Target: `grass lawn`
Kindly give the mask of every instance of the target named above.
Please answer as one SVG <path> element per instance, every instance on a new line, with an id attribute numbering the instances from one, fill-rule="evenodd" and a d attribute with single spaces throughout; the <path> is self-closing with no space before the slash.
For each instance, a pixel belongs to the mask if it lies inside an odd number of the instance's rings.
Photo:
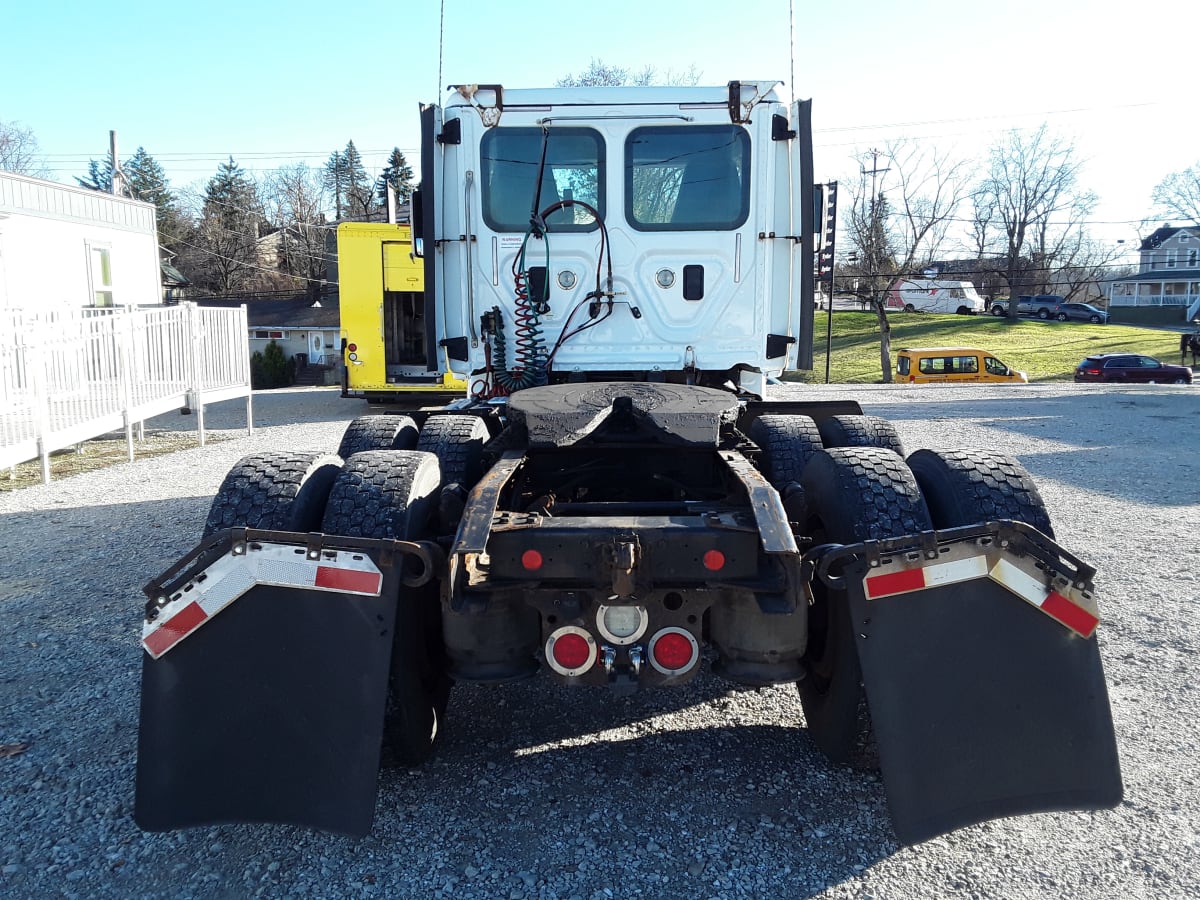
<path id="1" fill-rule="evenodd" d="M 1087 323 L 998 318 L 988 315 L 972 316 L 896 313 L 890 315 L 892 363 L 894 369 L 896 350 L 906 347 L 958 346 L 985 349 L 1015 369 L 1025 372 L 1031 381 L 1072 381 L 1075 366 L 1088 355 L 1109 352 L 1135 352 L 1154 356 L 1168 363 L 1178 362 L 1179 332 L 1118 325 L 1092 325 Z M 834 383 L 875 383 L 882 382 L 878 322 L 874 312 L 833 311 L 829 380 Z M 813 372 L 787 372 L 785 380 L 821 383 L 825 380 L 826 312 L 816 311 Z"/>

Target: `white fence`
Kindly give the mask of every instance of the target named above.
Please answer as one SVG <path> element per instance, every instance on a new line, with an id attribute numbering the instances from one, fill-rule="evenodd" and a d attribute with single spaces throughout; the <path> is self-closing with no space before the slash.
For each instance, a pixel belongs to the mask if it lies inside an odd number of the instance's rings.
<path id="1" fill-rule="evenodd" d="M 246 309 L 208 309 L 185 303 L 175 307 L 123 310 L 77 310 L 58 312 L 0 310 L 0 447 L 0 466 L 6 467 L 41 457 L 43 482 L 50 479 L 49 455 L 54 451 L 123 428 L 131 461 L 134 457 L 134 427 L 141 437 L 144 419 L 189 406 L 196 414 L 199 443 L 204 444 L 203 404 L 246 396 L 247 430 L 252 428 L 251 390 Z"/>

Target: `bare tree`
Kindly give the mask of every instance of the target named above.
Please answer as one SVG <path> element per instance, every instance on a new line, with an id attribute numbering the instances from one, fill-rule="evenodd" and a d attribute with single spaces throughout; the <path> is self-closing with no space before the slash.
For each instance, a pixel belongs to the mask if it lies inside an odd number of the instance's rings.
<path id="1" fill-rule="evenodd" d="M 52 174 L 43 163 L 38 142 L 32 130 L 21 126 L 16 122 L 8 122 L 0 121 L 0 170 L 13 173 L 45 178 Z"/>
<path id="2" fill-rule="evenodd" d="M 1158 211 L 1169 218 L 1183 220 L 1190 224 L 1200 224 L 1200 162 L 1187 169 L 1167 175 L 1155 188 L 1152 197 Z"/>
<path id="3" fill-rule="evenodd" d="M 860 300 L 870 304 L 877 316 L 880 330 L 880 363 L 883 382 L 892 382 L 889 321 L 885 299 L 895 278 L 918 273 L 945 250 L 957 213 L 968 198 L 967 160 L 956 160 L 903 139 L 887 145 L 884 151 L 872 150 L 860 157 L 860 180 L 852 195 L 846 223 L 849 232 L 848 241 L 856 257 L 857 293 Z"/>
<path id="4" fill-rule="evenodd" d="M 326 242 L 327 229 L 325 211 L 328 199 L 324 189 L 322 173 L 312 169 L 302 162 L 291 166 L 284 166 L 266 175 L 262 192 L 268 219 L 282 233 L 280 247 L 280 266 L 283 271 L 302 280 L 307 294 L 314 300 L 320 296 L 327 261 Z"/>
<path id="5" fill-rule="evenodd" d="M 570 74 L 556 81 L 557 87 L 585 87 L 608 86 L 686 85 L 690 86 L 698 84 L 701 74 L 694 64 L 681 73 L 669 70 L 660 77 L 656 69 L 652 66 L 647 65 L 637 71 L 627 67 L 611 65 L 599 59 L 593 58 L 586 69 L 578 74 Z"/>
<path id="6" fill-rule="evenodd" d="M 975 209 L 974 235 L 981 257 L 989 250 L 1000 262 L 998 270 L 1009 290 L 1008 316 L 1015 319 L 1019 294 L 1040 292 L 1053 284 L 1055 272 L 1074 266 L 1085 248 L 1091 246 L 1085 235 L 1085 223 L 1096 202 L 1096 196 L 1078 186 L 1082 164 L 1072 143 L 1048 134 L 1045 125 L 1033 132 L 1011 131 L 1003 143 L 991 149 L 988 172 L 973 195 Z"/>

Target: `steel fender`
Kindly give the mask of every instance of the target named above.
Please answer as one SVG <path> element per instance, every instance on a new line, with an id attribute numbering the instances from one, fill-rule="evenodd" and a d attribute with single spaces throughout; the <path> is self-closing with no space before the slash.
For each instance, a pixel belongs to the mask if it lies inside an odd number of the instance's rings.
<path id="1" fill-rule="evenodd" d="M 143 830 L 156 831 L 219 823 L 262 822 L 290 824 L 362 836 L 372 827 L 398 588 L 398 567 L 386 567 L 380 596 L 256 585 L 157 660 L 144 652 L 134 819 Z"/>
<path id="2" fill-rule="evenodd" d="M 958 828 L 994 818 L 1036 812 L 1111 808 L 1122 800 L 1122 784 L 1110 707 L 1096 639 L 1079 636 L 993 580 L 979 579 L 869 601 L 862 587 L 866 562 L 847 566 L 851 613 L 884 782 L 896 834 L 903 843 L 918 843 Z"/>

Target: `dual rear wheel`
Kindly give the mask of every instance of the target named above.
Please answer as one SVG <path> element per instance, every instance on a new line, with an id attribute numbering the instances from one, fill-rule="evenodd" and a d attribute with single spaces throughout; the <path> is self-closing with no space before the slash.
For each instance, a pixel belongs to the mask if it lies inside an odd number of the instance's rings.
<path id="1" fill-rule="evenodd" d="M 443 483 L 473 484 L 481 475 L 486 427 L 480 418 L 465 416 L 431 416 L 420 435 L 411 417 L 400 415 L 363 416 L 348 424 L 337 455 L 312 451 L 264 452 L 247 455 L 231 469 L 215 496 L 203 529 L 205 537 L 232 527 L 299 532 L 317 531 L 351 537 L 422 540 L 434 537 L 433 515 Z M 398 602 L 384 730 L 384 759 L 399 765 L 418 765 L 431 755 L 444 718 L 452 682 L 445 674 L 439 597 L 435 580 L 421 588 L 403 588 Z"/>
<path id="2" fill-rule="evenodd" d="M 1011 457 L 989 450 L 916 451 L 904 460 L 897 432 L 886 420 L 865 416 L 839 416 L 823 421 L 815 442 L 806 416 L 763 416 L 770 421 L 751 429 L 750 436 L 761 447 L 763 473 L 779 488 L 781 477 L 799 481 L 804 490 L 807 532 L 815 543 L 851 544 L 933 529 L 944 529 L 999 519 L 1021 520 L 1053 538 L 1053 530 L 1043 502 L 1027 470 Z M 809 634 L 805 657 L 806 677 L 797 684 L 805 717 L 813 742 L 833 762 L 844 765 L 862 757 L 871 728 L 848 597 L 817 580 L 812 583 L 812 602 L 808 612 Z M 805 460 L 798 477 L 795 462 Z"/>

